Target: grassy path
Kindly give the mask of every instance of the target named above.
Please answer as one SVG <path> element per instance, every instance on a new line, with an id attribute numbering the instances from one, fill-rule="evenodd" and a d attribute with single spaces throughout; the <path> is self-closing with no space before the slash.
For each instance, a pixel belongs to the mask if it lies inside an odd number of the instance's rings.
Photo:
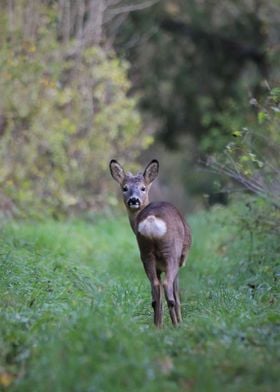
<path id="1" fill-rule="evenodd" d="M 232 229 L 225 229 L 213 214 L 195 216 L 190 222 L 193 229 L 194 243 L 187 266 L 180 272 L 184 323 L 175 330 L 171 325 L 166 311 L 165 326 L 161 331 L 153 327 L 149 284 L 140 262 L 135 240 L 125 219 L 99 220 L 93 223 L 74 221 L 62 223 L 55 222 L 10 224 L 0 230 L 0 391 L 115 391 L 245 391 L 263 392 L 279 390 L 279 320 L 274 266 L 261 265 L 253 266 L 246 259 L 246 249 L 240 249 L 245 243 L 235 237 Z"/>

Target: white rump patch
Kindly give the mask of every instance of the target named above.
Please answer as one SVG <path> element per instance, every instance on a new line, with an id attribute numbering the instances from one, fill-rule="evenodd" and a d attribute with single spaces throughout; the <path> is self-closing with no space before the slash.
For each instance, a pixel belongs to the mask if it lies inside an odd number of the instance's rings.
<path id="1" fill-rule="evenodd" d="M 138 228 L 139 233 L 143 236 L 152 239 L 157 239 L 163 237 L 167 231 L 167 227 L 165 222 L 161 219 L 160 218 L 156 218 L 154 215 L 150 215 L 145 219 L 141 222 L 139 223 Z"/>

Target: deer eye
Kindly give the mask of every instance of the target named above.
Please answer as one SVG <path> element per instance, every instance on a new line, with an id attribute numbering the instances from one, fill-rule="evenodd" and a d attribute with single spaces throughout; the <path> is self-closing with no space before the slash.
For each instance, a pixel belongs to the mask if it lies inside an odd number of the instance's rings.
<path id="1" fill-rule="evenodd" d="M 124 191 L 122 192 L 127 192 L 128 190 L 128 186 L 126 185 L 124 185 L 122 189 Z"/>
<path id="2" fill-rule="evenodd" d="M 146 189 L 146 187 L 142 186 L 141 189 L 141 190 L 143 193 Z"/>

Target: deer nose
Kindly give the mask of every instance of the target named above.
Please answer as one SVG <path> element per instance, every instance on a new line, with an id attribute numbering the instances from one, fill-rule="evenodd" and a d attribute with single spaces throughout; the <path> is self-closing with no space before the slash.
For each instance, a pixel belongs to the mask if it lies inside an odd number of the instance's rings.
<path id="1" fill-rule="evenodd" d="M 130 199 L 129 197 L 128 204 L 130 206 L 139 206 L 140 204 L 140 200 L 136 197 L 131 197 Z"/>

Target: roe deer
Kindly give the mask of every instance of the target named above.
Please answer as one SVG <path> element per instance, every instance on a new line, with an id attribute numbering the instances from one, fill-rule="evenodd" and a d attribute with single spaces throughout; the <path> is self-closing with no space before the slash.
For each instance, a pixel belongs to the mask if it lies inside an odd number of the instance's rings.
<path id="1" fill-rule="evenodd" d="M 138 173 L 136 176 L 124 171 L 123 167 L 115 160 L 111 160 L 110 165 L 110 170 L 113 178 L 120 184 L 131 227 L 136 236 L 141 256 L 145 271 L 151 283 L 152 295 L 152 304 L 154 311 L 154 323 L 159 328 L 162 324 L 163 313 L 162 304 L 162 285 L 168 306 L 171 319 L 174 327 L 182 320 L 179 293 L 178 272 L 180 267 L 184 264 L 184 260 L 191 245 L 191 231 L 181 215 L 178 211 L 172 204 L 165 202 L 155 202 L 149 203 L 149 191 L 152 183 L 158 175 L 159 168 L 159 164 L 157 160 L 153 160 L 148 164 L 143 173 Z M 161 280 L 161 272 L 166 273 L 162 282 Z"/>

